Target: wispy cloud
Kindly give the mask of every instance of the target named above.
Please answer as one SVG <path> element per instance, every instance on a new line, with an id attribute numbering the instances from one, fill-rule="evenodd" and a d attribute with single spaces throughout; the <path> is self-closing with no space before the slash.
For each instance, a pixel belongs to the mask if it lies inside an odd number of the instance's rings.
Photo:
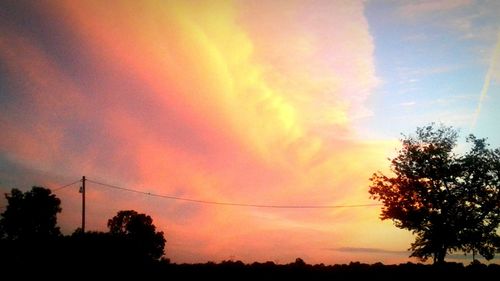
<path id="1" fill-rule="evenodd" d="M 500 2 L 496 1 L 448 0 L 437 1 L 416 1 L 400 2 L 396 12 L 398 17 L 404 21 L 409 21 L 414 24 L 425 26 L 429 25 L 437 29 L 455 33 L 457 37 L 462 40 L 490 41 L 492 37 L 495 37 L 499 26 L 490 24 L 496 20 L 500 6 Z M 423 39 L 429 39 L 433 37 L 433 34 L 425 33 L 409 35 L 407 38 L 410 42 L 421 43 Z"/>
<path id="2" fill-rule="evenodd" d="M 428 0 L 423 0 L 421 1 L 408 1 L 399 7 L 399 13 L 401 17 L 406 18 L 415 18 L 428 16 L 429 14 L 433 14 L 445 12 L 457 9 L 472 4 L 472 0 L 442 0 L 438 1 Z"/>
<path id="3" fill-rule="evenodd" d="M 410 102 L 405 102 L 398 104 L 401 106 L 406 107 L 410 107 L 416 105 L 416 102 L 414 101 L 408 101 Z"/>
<path id="4" fill-rule="evenodd" d="M 409 255 L 410 251 L 403 251 L 389 250 L 377 248 L 373 248 L 353 247 L 341 247 L 337 248 L 327 248 L 327 250 L 342 252 L 353 253 L 359 253 L 380 254 L 385 254 L 404 255 Z"/>

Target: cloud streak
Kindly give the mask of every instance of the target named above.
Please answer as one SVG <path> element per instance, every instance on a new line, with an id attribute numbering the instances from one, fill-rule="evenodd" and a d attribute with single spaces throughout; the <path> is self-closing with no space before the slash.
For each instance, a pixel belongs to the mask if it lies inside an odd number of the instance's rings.
<path id="1" fill-rule="evenodd" d="M 376 248 L 370 248 L 350 247 L 341 247 L 339 248 L 329 248 L 328 250 L 343 252 L 352 253 L 359 253 L 380 254 L 389 254 L 404 255 L 408 256 L 410 252 L 408 251 L 400 251 L 388 250 Z"/>
<path id="2" fill-rule="evenodd" d="M 500 31 L 498 37 L 489 66 L 484 81 L 480 95 L 477 107 L 475 111 L 471 125 L 471 129 L 475 129 L 480 114 L 483 102 L 487 95 L 490 85 L 492 77 L 496 70 L 498 61 L 500 58 Z"/>

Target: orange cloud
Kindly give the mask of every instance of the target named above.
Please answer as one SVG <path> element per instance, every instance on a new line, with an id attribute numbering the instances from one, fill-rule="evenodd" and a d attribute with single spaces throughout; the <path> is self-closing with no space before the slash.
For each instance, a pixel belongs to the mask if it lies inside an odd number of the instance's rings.
<path id="1" fill-rule="evenodd" d="M 154 193 L 222 202 L 298 205 L 332 205 L 369 203 L 367 189 L 370 173 L 386 165 L 385 157 L 393 143 L 358 141 L 351 125 L 354 120 L 369 113 L 364 103 L 377 83 L 373 63 L 373 45 L 363 13 L 363 2 L 347 1 L 341 4 L 332 2 L 272 1 L 255 4 L 250 2 L 146 1 L 123 1 L 118 5 L 96 1 L 74 2 L 60 1 L 41 8 L 43 14 L 50 13 L 62 27 L 60 35 L 71 33 L 72 42 L 62 42 L 50 37 L 82 57 L 69 62 L 56 54 L 44 52 L 44 45 L 37 39 L 10 35 L 1 40 L 0 51 L 3 60 L 8 60 L 9 82 L 23 83 L 21 109 L 28 103 L 35 113 L 31 116 L 3 114 L 1 129 L 8 135 L 2 142 L 2 152 L 8 152 L 25 164 L 56 173 L 87 176 L 92 179 Z M 167 236 L 167 256 L 178 263 L 226 259 L 291 261 L 300 256 L 311 262 L 335 262 L 343 259 L 325 247 L 375 247 L 363 243 L 367 229 L 378 229 L 377 209 L 278 210 L 202 205 L 113 191 L 89 182 L 88 201 L 88 229 L 104 229 L 107 219 L 121 209 L 133 209 L 150 214 Z M 64 211 L 62 221 L 68 231 L 79 226 L 78 206 L 80 198 L 75 189 L 61 192 Z M 385 238 L 387 228 L 383 226 L 370 237 Z M 12 93 L 8 106 L 14 106 L 17 99 Z M 375 246 L 387 246 L 386 242 L 373 240 Z M 35 142 L 26 132 L 37 131 Z"/>

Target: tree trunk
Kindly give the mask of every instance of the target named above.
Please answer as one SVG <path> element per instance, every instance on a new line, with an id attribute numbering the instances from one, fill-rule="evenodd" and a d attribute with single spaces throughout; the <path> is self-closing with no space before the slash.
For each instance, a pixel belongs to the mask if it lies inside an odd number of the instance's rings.
<path id="1" fill-rule="evenodd" d="M 447 249 L 444 245 L 436 254 L 434 261 L 435 264 L 442 264 L 445 262 L 445 258 L 447 251 Z"/>

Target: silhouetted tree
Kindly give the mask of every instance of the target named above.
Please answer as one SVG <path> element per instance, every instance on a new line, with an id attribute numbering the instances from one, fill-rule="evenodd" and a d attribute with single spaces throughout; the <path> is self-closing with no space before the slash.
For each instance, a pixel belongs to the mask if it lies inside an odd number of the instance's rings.
<path id="1" fill-rule="evenodd" d="M 112 219 L 108 220 L 108 226 L 110 233 L 117 236 L 124 237 L 133 242 L 140 254 L 152 259 L 157 260 L 164 254 L 164 248 L 166 241 L 163 232 L 157 231 L 152 219 L 149 215 L 140 214 L 133 210 L 126 210 L 124 211 L 119 211 Z"/>
<path id="2" fill-rule="evenodd" d="M 491 259 L 498 248 L 496 244 L 498 237 L 496 230 L 499 224 L 500 208 L 500 163 L 499 150 L 488 149 L 484 139 L 478 139 L 471 135 L 469 139 L 473 145 L 471 151 L 463 156 L 457 156 L 452 150 L 456 146 L 458 134 L 452 127 L 438 126 L 431 125 L 417 129 L 415 136 L 403 136 L 402 147 L 395 158 L 391 159 L 391 169 L 393 176 L 387 176 L 378 171 L 371 178 L 372 184 L 369 190 L 371 197 L 383 203 L 381 219 L 392 219 L 397 227 L 409 230 L 416 234 L 416 241 L 411 245 L 412 255 L 425 260 L 431 256 L 435 257 L 433 262 L 442 263 L 447 253 L 458 250 L 478 252 L 486 258 Z"/>
<path id="3" fill-rule="evenodd" d="M 301 258 L 296 258 L 295 262 L 290 265 L 292 265 L 298 267 L 302 267 L 306 266 L 306 265 L 305 261 Z"/>
<path id="4" fill-rule="evenodd" d="M 0 238 L 4 238 L 10 240 L 24 240 L 45 239 L 60 236 L 60 230 L 57 226 L 57 214 L 62 210 L 60 206 L 61 201 L 48 189 L 41 187 L 34 186 L 31 190 L 24 193 L 17 189 L 12 189 L 11 194 L 5 194 L 8 204 L 5 211 L 1 214 L 0 227 Z"/>

